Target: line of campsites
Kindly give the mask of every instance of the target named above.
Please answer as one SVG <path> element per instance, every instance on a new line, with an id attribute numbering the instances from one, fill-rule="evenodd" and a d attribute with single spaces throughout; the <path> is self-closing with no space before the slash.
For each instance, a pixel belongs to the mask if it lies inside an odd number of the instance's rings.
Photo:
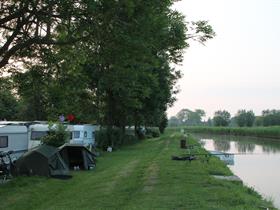
<path id="1" fill-rule="evenodd" d="M 40 138 L 48 134 L 49 126 L 46 122 L 18 122 L 0 121 L 0 152 L 13 151 L 11 155 L 12 159 L 15 163 L 15 168 L 13 172 L 17 175 L 29 175 L 52 176 L 69 176 L 69 169 L 83 169 L 87 170 L 92 169 L 95 165 L 95 156 L 91 151 L 91 147 L 95 145 L 95 132 L 99 130 L 99 126 L 87 124 L 79 125 L 67 125 L 67 131 L 70 132 L 70 142 L 57 148 L 46 145 L 41 145 Z"/>

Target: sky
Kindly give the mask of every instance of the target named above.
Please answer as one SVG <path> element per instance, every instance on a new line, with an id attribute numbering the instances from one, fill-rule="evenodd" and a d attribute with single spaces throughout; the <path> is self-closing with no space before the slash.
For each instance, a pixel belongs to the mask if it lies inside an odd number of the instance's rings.
<path id="1" fill-rule="evenodd" d="M 185 51 L 183 65 L 175 67 L 181 70 L 184 76 L 179 80 L 178 85 L 181 91 L 176 95 L 177 99 L 173 107 L 168 109 L 168 116 L 174 116 L 179 111 L 184 108 L 188 108 L 192 110 L 199 108 L 205 110 L 207 117 L 212 117 L 215 111 L 220 110 L 226 110 L 230 112 L 232 116 L 236 114 L 239 109 L 253 110 L 255 114 L 260 115 L 262 110 L 267 109 L 280 109 L 280 0 L 183 0 L 176 3 L 174 8 L 185 15 L 186 21 L 207 20 L 217 34 L 215 38 L 207 42 L 205 46 L 197 43 L 192 43 L 190 47 Z"/>

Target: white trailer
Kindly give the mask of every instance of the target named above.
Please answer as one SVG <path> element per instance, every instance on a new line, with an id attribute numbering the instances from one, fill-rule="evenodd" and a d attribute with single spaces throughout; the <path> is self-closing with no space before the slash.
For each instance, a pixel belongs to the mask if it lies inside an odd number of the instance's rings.
<path id="1" fill-rule="evenodd" d="M 71 132 L 70 133 L 70 143 L 73 144 L 78 144 L 92 147 L 95 143 L 95 131 L 99 129 L 99 127 L 94 125 L 86 124 L 82 125 L 66 125 L 67 127 L 67 131 Z M 44 136 L 48 134 L 49 129 L 49 125 L 47 124 L 35 124 L 29 126 L 29 130 L 28 139 L 29 139 L 28 144 L 28 149 L 34 148 L 35 147 L 41 144 L 41 140 L 40 139 Z"/>
<path id="2" fill-rule="evenodd" d="M 70 125 L 69 124 L 68 129 L 71 133 L 70 143 L 75 144 L 81 144 L 87 146 L 93 146 L 95 143 L 95 131 L 98 130 L 99 130 L 99 126 L 88 124 L 85 124 L 81 125 Z"/>
<path id="3" fill-rule="evenodd" d="M 27 126 L 22 123 L 13 123 L 7 122 L 3 121 L 5 122 L 0 122 L 0 151 L 12 151 L 15 153 L 11 154 L 12 159 L 16 159 L 28 150 L 28 130 Z"/>
<path id="4" fill-rule="evenodd" d="M 49 125 L 47 124 L 34 124 L 29 126 L 28 137 L 28 149 L 31 149 L 40 145 L 41 143 L 41 139 L 42 137 L 47 135 L 49 131 Z"/>

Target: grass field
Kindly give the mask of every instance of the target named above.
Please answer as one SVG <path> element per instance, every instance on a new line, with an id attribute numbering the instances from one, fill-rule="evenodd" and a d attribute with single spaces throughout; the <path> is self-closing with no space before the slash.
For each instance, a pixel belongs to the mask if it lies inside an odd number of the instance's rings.
<path id="1" fill-rule="evenodd" d="M 244 187 L 241 183 L 218 180 L 212 178 L 211 174 L 217 174 L 230 175 L 231 173 L 227 167 L 216 158 L 211 158 L 209 163 L 203 162 L 199 160 L 192 161 L 191 163 L 183 161 L 175 161 L 171 160 L 171 155 L 177 155 L 184 154 L 185 151 L 179 148 L 179 141 L 182 134 L 169 132 L 160 138 L 149 139 L 131 146 L 124 147 L 120 150 L 110 153 L 104 153 L 98 160 L 97 167 L 94 171 L 84 172 L 73 172 L 73 178 L 69 180 L 63 180 L 34 177 L 23 177 L 17 178 L 9 183 L 0 186 L 0 209 L 13 209 L 24 210 L 37 209 L 59 210 L 80 209 L 84 210 L 91 209 L 177 209 L 188 210 L 197 209 L 205 209 L 209 210 L 213 209 L 234 209 L 238 210 L 245 209 L 261 209 L 264 207 L 271 207 L 271 203 L 262 199 L 254 190 Z M 191 139 L 189 143 L 195 143 L 195 140 Z"/>
<path id="2" fill-rule="evenodd" d="M 181 127 L 187 132 L 201 133 L 216 134 L 230 135 L 249 136 L 258 137 L 271 138 L 280 139 L 280 126 L 262 127 L 217 127 L 197 126 L 191 126 L 187 127 Z M 173 130 L 178 130 L 178 128 L 174 127 Z"/>

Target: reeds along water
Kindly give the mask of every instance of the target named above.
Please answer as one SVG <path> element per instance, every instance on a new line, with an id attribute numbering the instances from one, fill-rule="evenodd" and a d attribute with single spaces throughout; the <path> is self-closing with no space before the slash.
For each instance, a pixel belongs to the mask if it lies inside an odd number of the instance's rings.
<path id="1" fill-rule="evenodd" d="M 249 136 L 261 137 L 268 138 L 280 139 L 280 126 L 262 127 L 235 127 L 204 127 L 194 126 L 192 127 L 186 127 L 184 128 L 185 132 L 202 133 L 216 134 L 229 135 Z"/>

